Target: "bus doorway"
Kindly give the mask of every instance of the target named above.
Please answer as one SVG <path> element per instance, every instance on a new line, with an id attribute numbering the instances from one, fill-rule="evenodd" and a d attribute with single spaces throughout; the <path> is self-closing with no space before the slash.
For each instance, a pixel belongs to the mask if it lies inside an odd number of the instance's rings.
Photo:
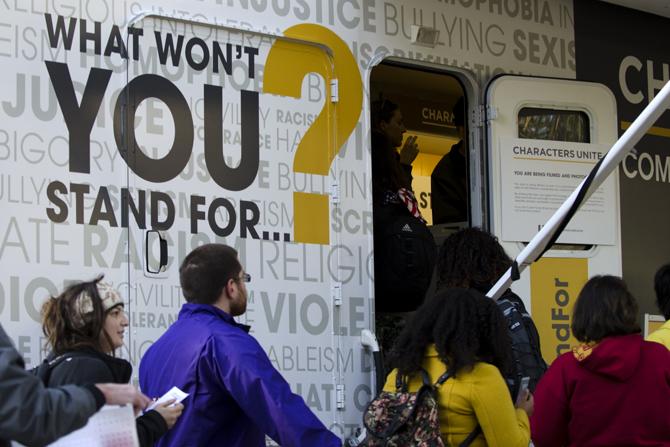
<path id="1" fill-rule="evenodd" d="M 460 228 L 468 226 L 470 221 L 470 200 L 468 192 L 468 132 L 467 107 L 471 102 L 463 78 L 449 72 L 433 70 L 423 67 L 386 60 L 372 69 L 370 79 L 371 123 L 373 130 L 379 130 L 380 115 L 389 114 L 389 108 L 396 107 L 400 111 L 404 130 L 402 143 L 397 148 L 399 155 L 409 140 L 415 142 L 418 153 L 406 172 L 412 176 L 411 185 L 416 197 L 421 214 L 429 227 L 446 228 Z M 379 180 L 374 177 L 380 174 L 373 171 L 373 180 Z M 442 232 L 436 230 L 436 236 L 440 236 Z"/>
<path id="2" fill-rule="evenodd" d="M 479 191 L 482 184 L 482 163 L 473 146 L 479 142 L 469 118 L 478 101 L 475 97 L 474 83 L 467 74 L 398 60 L 386 60 L 373 68 L 370 75 L 370 106 L 375 266 L 375 316 L 376 330 L 382 351 L 388 352 L 410 312 L 418 307 L 432 288 L 431 280 L 439 246 L 449 234 L 472 225 L 482 225 L 483 207 L 472 205 L 484 203 L 480 197 L 471 197 L 471 191 Z"/>

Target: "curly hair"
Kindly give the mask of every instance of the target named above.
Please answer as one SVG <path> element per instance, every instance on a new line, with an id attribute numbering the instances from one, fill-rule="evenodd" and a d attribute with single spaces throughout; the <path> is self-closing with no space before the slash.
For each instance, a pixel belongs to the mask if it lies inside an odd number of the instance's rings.
<path id="1" fill-rule="evenodd" d="M 449 287 L 458 287 L 473 288 L 483 293 L 488 292 L 495 282 L 511 265 L 512 261 L 494 236 L 480 228 L 472 227 L 455 232 L 447 237 L 440 248 L 437 264 L 437 285 L 438 289 Z"/>
<path id="2" fill-rule="evenodd" d="M 45 336 L 47 345 L 56 356 L 67 352 L 84 348 L 89 348 L 101 352 L 105 352 L 100 336 L 104 336 L 108 346 L 112 346 L 112 341 L 104 329 L 106 315 L 101 298 L 98 292 L 97 283 L 103 279 L 103 274 L 90 281 L 74 283 L 68 287 L 59 295 L 55 297 L 51 297 L 43 305 L 41 309 L 42 323 L 42 329 Z M 93 310 L 84 322 L 83 327 L 76 324 L 71 316 L 76 314 L 77 300 L 84 291 L 91 297 Z"/>
<path id="3" fill-rule="evenodd" d="M 399 374 L 409 376 L 421 369 L 427 346 L 434 344 L 441 360 L 453 376 L 464 370 L 468 370 L 481 361 L 493 364 L 504 374 L 510 372 L 512 355 L 511 344 L 504 317 L 494 301 L 473 289 L 450 288 L 441 291 L 425 302 L 414 315 L 400 335 L 390 355 L 389 365 L 398 369 Z"/>

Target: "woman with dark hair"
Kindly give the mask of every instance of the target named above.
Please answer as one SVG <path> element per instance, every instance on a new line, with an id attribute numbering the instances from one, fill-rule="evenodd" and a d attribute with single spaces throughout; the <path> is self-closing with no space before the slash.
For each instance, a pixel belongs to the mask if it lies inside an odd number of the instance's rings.
<path id="1" fill-rule="evenodd" d="M 576 301 L 571 326 L 574 336 L 581 344 L 556 359 L 538 385 L 535 394 L 537 404 L 531 422 L 533 443 L 538 447 L 599 445 L 603 446 L 670 445 L 670 414 L 667 410 L 670 399 L 670 351 L 658 343 L 644 341 L 640 334 L 637 303 L 622 279 L 612 276 L 595 276 L 586 283 Z"/>
<path id="2" fill-rule="evenodd" d="M 435 242 L 420 211 L 418 203 L 412 190 L 411 164 L 418 152 L 415 136 L 407 138 L 399 154 L 397 150 L 402 144 L 405 130 L 399 106 L 388 99 L 372 102 L 372 116 L 371 149 L 374 223 L 373 228 L 375 259 L 375 303 L 377 336 L 383 353 L 390 350 L 396 337 L 405 324 L 406 313 L 416 310 L 423 301 L 431 280 L 436 254 Z"/>
<path id="3" fill-rule="evenodd" d="M 437 289 L 445 287 L 458 287 L 473 288 L 485 294 L 511 265 L 512 261 L 498 241 L 493 235 L 477 227 L 463 229 L 448 236 L 443 243 L 440 249 L 437 262 Z"/>
<path id="4" fill-rule="evenodd" d="M 417 136 L 410 136 L 403 145 L 403 136 L 406 131 L 401 111 L 399 105 L 387 99 L 379 99 L 371 104 L 371 122 L 373 131 L 379 132 L 385 135 L 394 151 L 402 145 L 399 155 L 397 157 L 398 162 L 402 165 L 409 166 L 411 172 L 411 164 L 417 156 L 419 151 L 416 142 Z"/>
<path id="5" fill-rule="evenodd" d="M 475 290 L 452 288 L 442 291 L 426 301 L 414 315 L 411 321 L 401 334 L 389 362 L 394 368 L 387 380 L 384 390 L 395 391 L 397 374 L 409 379 L 409 391 L 416 391 L 423 383 L 420 372 L 424 368 L 434 383 L 446 370 L 451 376 L 437 391 L 440 423 L 443 439 L 446 445 L 458 445 L 480 425 L 482 432 L 471 445 L 480 446 L 529 446 L 529 427 L 528 416 L 533 410 L 533 398 L 527 390 L 520 395 L 515 407 L 501 373 L 510 369 L 510 345 L 504 318 L 494 302 Z"/>
<path id="6" fill-rule="evenodd" d="M 447 287 L 459 287 L 472 288 L 484 294 L 488 292 L 504 272 L 513 264 L 496 237 L 480 228 L 472 227 L 455 232 L 447 237 L 440 248 L 436 270 L 438 290 Z M 532 392 L 547 368 L 541 353 L 539 334 L 521 298 L 509 289 L 496 302 L 507 318 L 510 330 L 515 368 L 506 375 L 513 395 L 517 395 L 523 377 L 529 377 L 529 388 Z"/>
<path id="7" fill-rule="evenodd" d="M 372 116 L 371 149 L 373 188 L 373 199 L 376 204 L 383 205 L 398 205 L 409 210 L 409 212 L 419 219 L 423 220 L 419 211 L 417 203 L 412 191 L 412 163 L 418 154 L 418 148 L 416 144 L 416 137 L 409 137 L 403 145 L 403 135 L 406 131 L 399 106 L 391 101 L 383 99 L 372 103 Z M 397 148 L 404 145 L 398 154 Z"/>
<path id="8" fill-rule="evenodd" d="M 80 385 L 96 383 L 129 383 L 133 369 L 128 361 L 114 356 L 114 351 L 122 346 L 125 329 L 129 323 L 123 309 L 123 301 L 119 293 L 108 284 L 102 281 L 102 275 L 91 281 L 76 283 L 66 288 L 63 293 L 46 301 L 42 308 L 42 327 L 51 351 L 48 357 L 48 371 L 45 376 L 47 386 L 54 387 L 71 384 Z M 182 411 L 184 405 L 170 401 L 158 405 L 155 409 L 147 412 L 137 419 L 138 438 L 142 447 L 151 446 L 174 424 Z"/>

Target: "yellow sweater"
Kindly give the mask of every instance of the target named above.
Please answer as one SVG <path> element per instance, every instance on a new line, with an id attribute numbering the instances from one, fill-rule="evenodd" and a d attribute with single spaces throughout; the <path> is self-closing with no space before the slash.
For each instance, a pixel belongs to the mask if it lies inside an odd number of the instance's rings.
<path id="1" fill-rule="evenodd" d="M 443 441 L 448 445 L 457 446 L 480 424 L 483 431 L 470 446 L 492 446 L 512 447 L 519 446 L 528 447 L 530 439 L 529 418 L 522 409 L 515 409 L 507 386 L 498 369 L 490 364 L 478 362 L 471 371 L 464 371 L 449 379 L 438 389 L 438 401 L 440 413 L 440 424 Z M 429 374 L 434 383 L 447 368 L 439 358 L 432 344 L 428 349 L 422 366 Z M 397 370 L 393 370 L 387 379 L 384 389 L 388 391 L 395 391 L 395 387 Z M 421 375 L 417 374 L 410 380 L 409 387 L 410 391 L 417 391 L 422 383 Z"/>
<path id="2" fill-rule="evenodd" d="M 668 320 L 658 329 L 652 333 L 647 336 L 647 341 L 651 341 L 663 344 L 666 348 L 670 349 L 670 320 Z"/>

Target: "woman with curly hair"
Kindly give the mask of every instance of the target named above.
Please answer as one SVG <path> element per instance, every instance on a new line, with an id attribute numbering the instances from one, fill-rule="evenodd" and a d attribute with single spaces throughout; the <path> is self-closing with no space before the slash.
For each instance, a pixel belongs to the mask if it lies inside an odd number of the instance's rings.
<path id="1" fill-rule="evenodd" d="M 477 227 L 463 229 L 448 236 L 444 241 L 440 249 L 437 262 L 437 289 L 448 287 L 458 287 L 473 288 L 485 294 L 495 283 L 502 274 L 512 265 L 512 261 L 498 241 L 493 235 Z"/>
<path id="2" fill-rule="evenodd" d="M 76 283 L 66 288 L 63 293 L 46 301 L 42 308 L 42 327 L 51 351 L 47 358 L 48 372 L 43 376 L 47 386 L 54 387 L 70 384 L 81 385 L 92 383 L 129 383 L 133 369 L 128 361 L 114 356 L 114 351 L 122 346 L 125 329 L 129 324 L 123 308 L 123 301 L 119 293 L 108 284 L 102 281 L 103 275 L 91 281 Z M 166 402 L 147 412 L 137 419 L 138 438 L 142 447 L 152 446 L 167 430 L 173 426 L 183 409 L 183 404 L 170 405 L 174 402 Z"/>
<path id="3" fill-rule="evenodd" d="M 510 343 L 504 317 L 493 301 L 473 289 L 449 288 L 438 293 L 421 306 L 400 336 L 389 362 L 394 368 L 387 380 L 384 390 L 395 391 L 397 374 L 408 379 L 409 391 L 417 391 L 423 383 L 420 371 L 425 369 L 433 383 L 447 371 L 451 377 L 439 387 L 437 392 L 442 438 L 446 445 L 459 445 L 479 426 L 482 432 L 474 439 L 473 446 L 528 446 L 530 438 L 529 417 L 533 410 L 533 398 L 527 390 L 520 395 L 515 407 L 502 374 L 510 369 Z"/>
<path id="4" fill-rule="evenodd" d="M 487 293 L 507 269 L 512 265 L 512 261 L 498 241 L 493 235 L 479 228 L 474 227 L 461 230 L 446 238 L 439 252 L 436 271 L 438 290 L 449 287 L 462 287 L 475 289 L 483 294 Z M 509 319 L 510 333 L 512 337 L 512 351 L 515 367 L 506 377 L 510 386 L 512 395 L 516 396 L 522 377 L 530 377 L 529 388 L 532 392 L 547 368 L 541 353 L 539 334 L 521 298 L 508 289 L 497 302 L 500 308 Z M 512 315 L 517 315 L 523 324 L 517 324 Z"/>

